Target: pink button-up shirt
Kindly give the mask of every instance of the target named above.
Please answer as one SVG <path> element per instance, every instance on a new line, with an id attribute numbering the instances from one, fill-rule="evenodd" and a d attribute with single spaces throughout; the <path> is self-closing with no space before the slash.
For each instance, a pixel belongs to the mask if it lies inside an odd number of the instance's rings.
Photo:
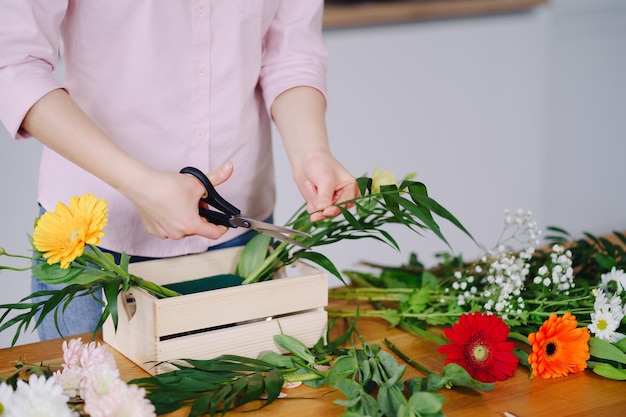
<path id="1" fill-rule="evenodd" d="M 220 193 L 250 217 L 263 219 L 271 214 L 275 203 L 269 108 L 278 94 L 292 87 L 306 85 L 325 91 L 326 53 L 321 34 L 323 1 L 319 0 L 105 0 L 16 0 L 3 2 L 0 17 L 0 120 L 15 138 L 28 137 L 19 127 L 25 115 L 36 101 L 53 89 L 64 88 L 101 129 L 134 157 L 155 168 L 176 172 L 185 166 L 195 166 L 208 172 L 231 160 L 235 168 L 232 178 L 218 188 Z M 40 168 L 39 201 L 46 209 L 53 210 L 58 201 L 68 203 L 71 196 L 92 193 L 109 202 L 109 218 L 102 247 L 135 255 L 161 257 L 199 252 L 245 231 L 233 228 L 217 242 L 196 236 L 176 241 L 153 237 L 144 231 L 139 216 L 130 202 L 102 181 L 44 147 Z M 65 65 L 65 80 L 59 84 L 52 75 L 60 51 Z"/>

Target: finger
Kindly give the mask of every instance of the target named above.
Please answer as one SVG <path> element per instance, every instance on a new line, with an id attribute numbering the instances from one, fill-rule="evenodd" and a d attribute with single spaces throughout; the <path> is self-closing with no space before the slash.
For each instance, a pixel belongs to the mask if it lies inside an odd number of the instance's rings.
<path id="1" fill-rule="evenodd" d="M 303 196 L 307 204 L 307 212 L 312 213 L 316 210 L 315 207 L 314 202 L 316 198 L 317 194 L 317 190 L 315 186 L 312 182 L 307 180 L 304 185 Z"/>
<path id="2" fill-rule="evenodd" d="M 321 210 L 325 209 L 332 204 L 334 192 L 335 192 L 334 186 L 334 182 L 332 181 L 332 177 L 325 177 L 320 180 L 317 184 L 317 194 L 314 201 L 314 206 L 316 210 Z"/>
<path id="3" fill-rule="evenodd" d="M 192 234 L 202 236 L 214 240 L 219 238 L 226 233 L 229 229 L 228 227 L 211 223 L 206 219 L 201 217 L 201 220 L 198 225 L 196 229 Z"/>
<path id="4" fill-rule="evenodd" d="M 214 186 L 220 184 L 224 182 L 230 178 L 234 170 L 232 162 L 228 161 L 218 169 L 213 171 L 207 175 L 208 179 Z"/>

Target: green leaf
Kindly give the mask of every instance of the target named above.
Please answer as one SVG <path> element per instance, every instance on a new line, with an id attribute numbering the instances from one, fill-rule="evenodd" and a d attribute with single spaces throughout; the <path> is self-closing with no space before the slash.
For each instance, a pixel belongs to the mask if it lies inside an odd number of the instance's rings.
<path id="1" fill-rule="evenodd" d="M 441 412 L 445 399 L 443 395 L 434 393 L 417 391 L 413 393 L 408 400 L 409 408 L 417 415 L 423 415 L 436 414 Z"/>
<path id="2" fill-rule="evenodd" d="M 57 263 L 50 265 L 45 262 L 39 262 L 33 269 L 33 275 L 37 277 L 41 282 L 48 284 L 57 284 L 70 283 L 84 271 L 84 268 L 74 267 L 62 269 L 59 263 Z"/>
<path id="3" fill-rule="evenodd" d="M 283 376 L 279 370 L 274 368 L 267 375 L 265 379 L 265 389 L 268 399 L 267 397 L 266 405 L 269 404 L 278 398 L 284 382 Z"/>
<path id="4" fill-rule="evenodd" d="M 595 256 L 595 260 L 597 261 L 599 265 L 608 270 L 610 270 L 617 265 L 614 257 L 607 254 L 601 253 L 597 253 Z"/>
<path id="5" fill-rule="evenodd" d="M 306 259 L 318 265 L 326 270 L 338 278 L 344 285 L 348 285 L 344 280 L 342 276 L 338 270 L 329 258 L 322 254 L 318 252 L 310 251 L 299 251 L 294 254 L 294 258 L 299 259 Z"/>
<path id="6" fill-rule="evenodd" d="M 603 377 L 615 380 L 626 380 L 626 369 L 621 368 L 617 368 L 610 364 L 601 363 L 593 366 L 593 372 Z"/>
<path id="7" fill-rule="evenodd" d="M 279 334 L 274 336 L 275 342 L 281 347 L 292 354 L 301 359 L 310 366 L 313 366 L 315 363 L 315 356 L 311 352 L 307 346 L 299 340 L 291 336 L 283 334 Z"/>
<path id="8" fill-rule="evenodd" d="M 263 351 L 258 354 L 258 359 L 261 360 L 278 368 L 295 368 L 296 366 L 292 357 L 286 356 L 273 351 Z"/>
<path id="9" fill-rule="evenodd" d="M 326 378 L 326 384 L 330 386 L 336 386 L 340 380 L 353 376 L 359 369 L 359 365 L 357 360 L 355 356 L 351 355 L 347 356 L 342 356 L 338 358 L 330 369 Z"/>
<path id="10" fill-rule="evenodd" d="M 362 390 L 360 384 L 355 381 L 351 379 L 339 379 L 333 386 L 341 392 L 347 397 L 347 401 L 341 400 L 335 401 L 335 404 L 341 405 L 345 407 L 353 407 L 359 402 L 360 398 L 359 398 Z"/>
<path id="11" fill-rule="evenodd" d="M 213 401 L 214 395 L 212 392 L 207 394 L 203 395 L 196 399 L 193 404 L 191 408 L 188 417 L 198 417 L 203 415 L 207 413 Z"/>
<path id="12" fill-rule="evenodd" d="M 104 293 L 105 298 L 107 302 L 105 307 L 104 312 L 110 314 L 113 323 L 114 329 L 117 329 L 119 318 L 118 306 L 117 305 L 118 296 L 120 292 L 121 278 L 115 277 L 117 278 L 111 278 L 105 282 L 103 287 Z"/>
<path id="13" fill-rule="evenodd" d="M 255 400 L 259 398 L 263 394 L 265 385 L 264 380 L 263 374 L 257 372 L 253 374 L 248 378 L 248 382 L 244 393 L 237 403 L 237 405 L 242 405 Z"/>
<path id="14" fill-rule="evenodd" d="M 626 354 L 617 347 L 610 343 L 606 341 L 595 337 L 591 337 L 589 341 L 589 352 L 592 357 L 609 360 L 621 363 L 626 365 Z"/>
<path id="15" fill-rule="evenodd" d="M 471 377 L 467 371 L 459 365 L 454 363 L 450 363 L 444 366 L 441 376 L 434 374 L 429 375 L 427 378 L 427 391 L 431 392 L 435 392 L 443 388 L 450 388 L 453 386 L 461 386 L 470 388 L 479 391 L 487 392 L 492 391 L 494 387 L 494 383 L 486 383 L 478 381 Z"/>
<path id="16" fill-rule="evenodd" d="M 384 416 L 398 416 L 399 407 L 408 405 L 408 402 L 401 390 L 394 386 L 383 385 L 378 388 L 377 398 L 378 406 L 383 413 Z"/>
<path id="17" fill-rule="evenodd" d="M 626 352 L 626 338 L 623 338 L 618 341 L 614 343 L 614 346 L 618 348 L 623 352 Z"/>
<path id="18" fill-rule="evenodd" d="M 386 374 L 384 385 L 387 386 L 395 386 L 401 389 L 403 384 L 402 379 L 406 370 L 406 365 L 399 365 L 398 361 L 388 352 L 384 351 L 380 351 L 377 355 L 377 357 L 381 364 Z"/>
<path id="19" fill-rule="evenodd" d="M 361 195 L 364 196 L 368 194 L 370 194 L 371 191 L 372 179 L 368 177 L 360 177 L 356 179 L 357 185 L 359 189 Z"/>
<path id="20" fill-rule="evenodd" d="M 243 249 L 238 262 L 236 270 L 236 274 L 243 277 L 247 277 L 259 267 L 266 258 L 272 238 L 271 236 L 265 234 L 259 233 L 246 244 Z"/>
<path id="21" fill-rule="evenodd" d="M 425 184 L 417 183 L 418 185 L 413 188 L 409 185 L 410 194 L 415 203 L 422 205 L 433 213 L 437 214 L 438 216 L 447 220 L 454 225 L 469 237 L 473 241 L 477 243 L 473 236 L 469 232 L 451 212 L 450 212 L 433 199 L 427 196 L 426 188 Z M 415 189 L 415 192 L 411 191 Z"/>

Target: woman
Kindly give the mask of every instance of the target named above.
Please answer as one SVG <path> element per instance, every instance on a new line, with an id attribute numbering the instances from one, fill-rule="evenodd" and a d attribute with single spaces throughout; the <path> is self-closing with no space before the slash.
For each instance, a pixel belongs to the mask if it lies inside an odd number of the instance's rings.
<path id="1" fill-rule="evenodd" d="M 184 166 L 194 166 L 208 173 L 221 194 L 250 217 L 270 219 L 275 201 L 270 123 L 273 119 L 285 146 L 294 178 L 314 221 L 339 214 L 336 204 L 355 197 L 358 192 L 353 176 L 331 155 L 324 121 L 326 53 L 321 34 L 322 0 L 181 0 L 177 1 L 113 0 L 104 2 L 75 0 L 1 0 L 0 33 L 0 120 L 15 139 L 34 137 L 44 145 L 40 170 L 38 201 L 44 211 L 79 194 L 92 193 L 109 202 L 109 220 L 102 243 L 104 249 L 152 259 L 200 252 L 219 245 L 245 243 L 235 239 L 245 231 L 211 224 L 197 214 L 198 200 L 205 190 L 194 177 L 177 173 Z M 65 336 L 91 331 L 98 319 L 101 309 L 96 302 L 66 312 L 60 329 Z M 65 79 L 61 84 L 52 75 L 59 53 L 65 65 Z M 39 326 L 40 339 L 59 336 L 53 322 Z"/>

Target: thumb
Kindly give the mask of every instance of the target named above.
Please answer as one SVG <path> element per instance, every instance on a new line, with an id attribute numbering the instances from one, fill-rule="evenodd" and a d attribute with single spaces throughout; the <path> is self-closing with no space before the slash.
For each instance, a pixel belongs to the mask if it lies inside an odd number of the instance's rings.
<path id="1" fill-rule="evenodd" d="M 211 172 L 207 175 L 210 182 L 215 186 L 220 184 L 228 180 L 231 176 L 233 172 L 233 166 L 232 162 L 228 161 L 218 169 Z"/>

